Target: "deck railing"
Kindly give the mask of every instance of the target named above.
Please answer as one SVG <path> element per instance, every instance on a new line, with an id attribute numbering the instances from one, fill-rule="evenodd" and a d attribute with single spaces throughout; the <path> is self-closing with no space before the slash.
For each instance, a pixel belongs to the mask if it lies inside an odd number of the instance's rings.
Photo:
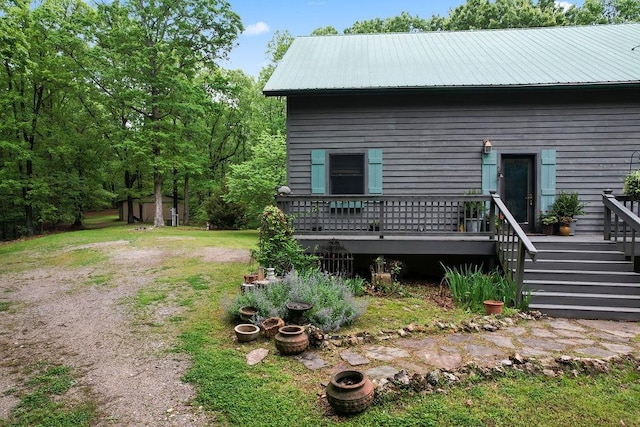
<path id="1" fill-rule="evenodd" d="M 625 196 L 617 196 L 613 195 L 611 190 L 605 190 L 602 197 L 604 208 L 604 239 L 615 241 L 623 245 L 626 254 L 630 255 L 632 263 L 635 265 L 635 257 L 636 233 L 640 232 L 640 203 Z"/>
<path id="2" fill-rule="evenodd" d="M 522 296 L 526 254 L 528 254 L 532 261 L 536 261 L 537 250 L 501 199 L 496 193 L 492 193 L 492 206 L 495 206 L 495 215 L 497 226 L 495 229 L 496 251 L 499 261 L 506 275 L 516 285 L 516 294 L 519 303 Z"/>
<path id="3" fill-rule="evenodd" d="M 537 250 L 497 194 L 487 195 L 432 196 L 278 196 L 277 201 L 278 205 L 284 212 L 293 217 L 296 234 L 301 235 L 371 235 L 383 238 L 387 235 L 440 235 L 464 232 L 477 236 L 485 236 L 489 239 L 495 239 L 497 256 L 505 273 L 516 285 L 518 298 L 520 298 L 523 284 L 524 264 L 526 255 L 535 261 Z"/>
<path id="4" fill-rule="evenodd" d="M 418 235 L 456 233 L 462 231 L 479 235 L 491 236 L 493 220 L 490 207 L 491 199 L 489 195 L 466 195 L 462 196 L 279 196 L 277 200 L 278 206 L 286 213 L 293 216 L 296 234 L 343 234 L 376 235 L 383 239 L 385 235 Z"/>

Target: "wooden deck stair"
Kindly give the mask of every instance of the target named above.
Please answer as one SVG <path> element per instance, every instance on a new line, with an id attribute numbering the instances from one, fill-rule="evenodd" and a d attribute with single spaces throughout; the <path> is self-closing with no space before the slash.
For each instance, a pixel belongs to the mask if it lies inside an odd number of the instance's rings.
<path id="1" fill-rule="evenodd" d="M 564 241 L 547 241 L 535 242 L 538 253 L 536 262 L 527 261 L 524 274 L 524 289 L 531 291 L 530 308 L 555 317 L 639 321 L 640 317 L 640 274 L 634 272 L 632 263 L 626 260 L 624 253 L 618 250 L 614 242 L 578 242 L 568 239 Z"/>

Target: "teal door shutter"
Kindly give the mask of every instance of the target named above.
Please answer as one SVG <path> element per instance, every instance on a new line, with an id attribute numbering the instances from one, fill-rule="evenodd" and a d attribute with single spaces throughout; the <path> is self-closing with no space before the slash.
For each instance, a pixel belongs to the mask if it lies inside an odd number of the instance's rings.
<path id="1" fill-rule="evenodd" d="M 498 176 L 497 167 L 497 150 L 492 150 L 490 154 L 483 155 L 482 160 L 482 194 L 488 194 L 492 191 L 497 191 L 497 180 Z"/>
<path id="2" fill-rule="evenodd" d="M 368 152 L 368 194 L 383 194 L 383 181 L 382 160 L 383 154 L 382 149 L 370 149 Z"/>
<path id="3" fill-rule="evenodd" d="M 324 149 L 311 150 L 311 194 L 326 194 L 326 155 Z"/>
<path id="4" fill-rule="evenodd" d="M 549 209 L 555 200 L 556 186 L 556 149 L 543 149 L 541 152 L 541 199 L 540 210 L 544 211 Z"/>

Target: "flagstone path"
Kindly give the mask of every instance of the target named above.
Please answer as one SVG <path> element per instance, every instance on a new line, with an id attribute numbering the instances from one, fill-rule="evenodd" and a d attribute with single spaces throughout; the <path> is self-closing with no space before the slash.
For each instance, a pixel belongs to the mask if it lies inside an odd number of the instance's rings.
<path id="1" fill-rule="evenodd" d="M 400 337 L 379 343 L 358 345 L 336 349 L 340 356 L 338 362 L 332 364 L 322 359 L 327 358 L 324 350 L 310 350 L 295 358 L 312 370 L 325 368 L 335 371 L 352 368 L 365 371 L 370 378 L 379 380 L 392 376 L 401 370 L 423 375 L 435 369 L 454 370 L 470 362 L 478 366 L 491 367 L 498 365 L 516 353 L 524 357 L 541 359 L 558 357 L 564 355 L 574 357 L 603 359 L 624 355 L 640 356 L 640 323 L 591 320 L 577 320 L 545 318 L 533 321 L 528 321 L 493 332 L 459 333 Z"/>

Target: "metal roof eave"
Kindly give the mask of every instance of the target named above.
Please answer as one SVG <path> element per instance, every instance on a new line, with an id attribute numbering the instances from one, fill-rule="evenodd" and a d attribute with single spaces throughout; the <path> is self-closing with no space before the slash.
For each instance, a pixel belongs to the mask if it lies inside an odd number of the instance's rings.
<path id="1" fill-rule="evenodd" d="M 549 89 L 553 90 L 560 89 L 605 89 L 640 88 L 640 79 L 635 81 L 615 82 L 589 82 L 537 84 L 505 85 L 470 85 L 414 87 L 373 87 L 351 88 L 318 88 L 296 89 L 285 89 L 263 90 L 263 95 L 268 96 L 322 95 L 368 94 L 401 94 L 411 92 L 451 92 L 505 90 L 521 91 L 540 89 Z"/>

